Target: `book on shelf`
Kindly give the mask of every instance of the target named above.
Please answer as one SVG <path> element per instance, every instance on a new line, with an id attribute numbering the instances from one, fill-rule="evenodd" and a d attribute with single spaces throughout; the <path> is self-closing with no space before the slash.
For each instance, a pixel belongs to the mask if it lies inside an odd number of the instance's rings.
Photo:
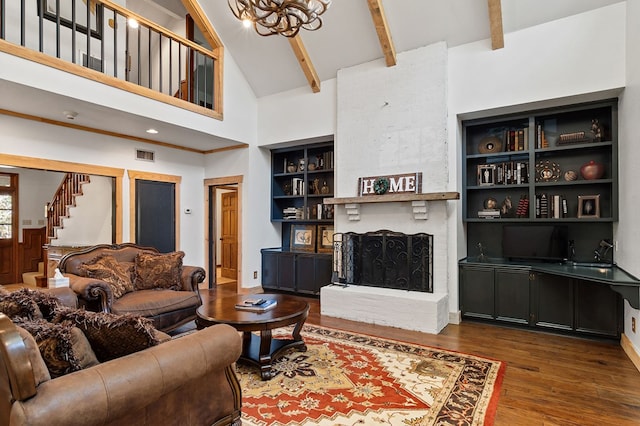
<path id="1" fill-rule="evenodd" d="M 484 209 L 478 211 L 478 217 L 481 218 L 487 219 L 500 218 L 500 210 L 494 209 Z"/>
<path id="2" fill-rule="evenodd" d="M 246 299 L 241 302 L 236 304 L 235 307 L 236 309 L 254 312 L 263 312 L 272 309 L 277 305 L 277 301 L 273 299 L 259 298 L 252 298 L 250 299 Z"/>

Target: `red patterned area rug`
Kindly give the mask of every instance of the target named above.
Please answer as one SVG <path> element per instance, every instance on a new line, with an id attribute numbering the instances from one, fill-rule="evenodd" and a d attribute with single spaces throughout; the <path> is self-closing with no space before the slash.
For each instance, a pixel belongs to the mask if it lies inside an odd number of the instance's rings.
<path id="1" fill-rule="evenodd" d="M 489 425 L 493 423 L 505 366 L 503 362 L 441 349 L 396 341 L 311 325 L 305 325 L 302 334 L 307 347 L 306 353 L 293 350 L 282 353 L 273 363 L 274 377 L 268 381 L 261 381 L 258 368 L 238 362 L 238 373 L 242 390 L 242 418 L 244 426 L 343 425 Z"/>

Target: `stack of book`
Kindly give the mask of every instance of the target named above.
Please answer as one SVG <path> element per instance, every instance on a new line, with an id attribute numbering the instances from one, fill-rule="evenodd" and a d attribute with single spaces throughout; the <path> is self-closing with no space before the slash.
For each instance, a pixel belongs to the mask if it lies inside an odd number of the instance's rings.
<path id="1" fill-rule="evenodd" d="M 484 209 L 478 211 L 478 217 L 481 218 L 487 219 L 500 218 L 500 210 L 496 209 Z"/>
<path id="2" fill-rule="evenodd" d="M 568 213 L 567 199 L 561 195 L 550 195 L 543 193 L 541 194 L 536 194 L 535 207 L 536 218 L 566 218 Z"/>
<path id="3" fill-rule="evenodd" d="M 287 220 L 300 219 L 298 220 L 303 219 L 303 210 L 300 208 L 292 207 L 288 207 L 284 209 L 283 210 L 283 219 Z"/>
<path id="4" fill-rule="evenodd" d="M 277 301 L 273 299 L 261 298 L 250 298 L 244 300 L 240 302 L 235 305 L 236 309 L 254 312 L 263 312 L 272 309 L 277 305 Z"/>

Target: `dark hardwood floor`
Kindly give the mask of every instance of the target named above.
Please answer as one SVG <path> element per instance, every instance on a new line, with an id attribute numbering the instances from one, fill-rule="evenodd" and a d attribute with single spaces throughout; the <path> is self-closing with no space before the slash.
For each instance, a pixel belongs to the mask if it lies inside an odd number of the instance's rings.
<path id="1" fill-rule="evenodd" d="M 504 361 L 507 365 L 498 405 L 495 425 L 515 426 L 526 425 L 595 425 L 640 425 L 640 373 L 629 359 L 617 342 L 599 341 L 510 328 L 487 324 L 463 321 L 460 325 L 448 325 L 440 334 L 435 335 L 338 319 L 321 315 L 319 298 L 302 298 L 310 303 L 310 314 L 306 322 L 366 334 L 473 354 Z M 212 294 L 222 295 L 235 293 L 235 286 L 220 285 Z"/>

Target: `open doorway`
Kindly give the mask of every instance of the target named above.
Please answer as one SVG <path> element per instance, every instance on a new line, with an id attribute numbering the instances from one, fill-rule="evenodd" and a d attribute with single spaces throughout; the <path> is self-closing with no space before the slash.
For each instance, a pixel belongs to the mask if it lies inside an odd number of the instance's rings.
<path id="1" fill-rule="evenodd" d="M 240 281 L 241 237 L 240 239 L 241 196 L 242 176 L 234 176 L 225 178 L 207 179 L 205 183 L 208 228 L 207 237 L 208 280 L 209 288 L 213 288 L 218 285 L 233 286 L 236 290 Z"/>

